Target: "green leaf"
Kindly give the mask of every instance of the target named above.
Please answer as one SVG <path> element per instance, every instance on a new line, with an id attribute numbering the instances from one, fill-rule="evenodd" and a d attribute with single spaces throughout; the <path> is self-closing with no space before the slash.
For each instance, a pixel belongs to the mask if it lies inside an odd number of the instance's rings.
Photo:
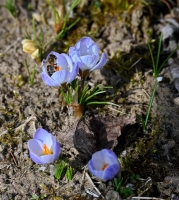
<path id="1" fill-rule="evenodd" d="M 91 95 L 90 96 L 86 98 L 84 102 L 86 102 L 93 97 L 99 94 L 107 92 L 105 91 L 98 91 L 100 92 L 96 92 Z"/>
<path id="2" fill-rule="evenodd" d="M 161 33 L 159 41 L 158 49 L 156 62 L 154 74 L 155 77 L 157 77 L 159 73 L 158 70 L 159 60 L 161 51 L 162 37 L 162 33 Z"/>
<path id="3" fill-rule="evenodd" d="M 56 179 L 60 179 L 62 175 L 64 169 L 66 165 L 66 162 L 62 161 L 61 161 L 56 165 L 55 172 L 55 177 Z"/>
<path id="4" fill-rule="evenodd" d="M 103 104 L 107 105 L 111 105 L 119 107 L 122 107 L 114 103 L 110 102 L 90 102 L 85 105 L 88 105 L 98 104 L 105 105 Z"/>
<path id="5" fill-rule="evenodd" d="M 73 171 L 71 166 L 70 165 L 67 169 L 66 174 L 66 178 L 67 176 L 68 181 L 72 180 L 73 176 Z"/>

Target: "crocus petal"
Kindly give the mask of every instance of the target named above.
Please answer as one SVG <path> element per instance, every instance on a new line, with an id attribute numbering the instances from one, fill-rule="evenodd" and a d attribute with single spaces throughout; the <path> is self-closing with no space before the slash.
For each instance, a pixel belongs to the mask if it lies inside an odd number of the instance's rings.
<path id="1" fill-rule="evenodd" d="M 58 82 L 59 84 L 60 85 L 64 83 L 68 82 L 69 78 L 70 80 L 71 73 L 69 71 L 65 70 L 60 70 L 62 71 L 58 71 L 54 73 L 54 74 L 50 77 L 56 81 L 54 82 Z"/>
<path id="2" fill-rule="evenodd" d="M 73 69 L 72 59 L 71 61 L 71 59 L 67 54 L 63 53 L 60 55 L 63 55 L 65 58 L 68 64 L 68 68 L 66 70 L 70 71 L 71 73 Z"/>
<path id="3" fill-rule="evenodd" d="M 92 160 L 90 160 L 88 164 L 88 169 L 90 172 L 92 174 L 98 178 L 103 179 L 103 177 L 104 171 L 102 171 L 96 170 L 93 164 L 94 164 Z"/>
<path id="4" fill-rule="evenodd" d="M 43 82 L 49 86 L 51 86 L 55 87 L 60 86 L 60 84 L 54 80 L 48 75 L 44 72 L 41 73 L 41 77 L 43 81 Z"/>
<path id="5" fill-rule="evenodd" d="M 106 53 L 103 53 L 101 57 L 101 59 L 97 65 L 90 70 L 90 72 L 95 70 L 98 69 L 102 68 L 107 62 L 107 57 Z"/>
<path id="6" fill-rule="evenodd" d="M 80 62 L 78 62 L 77 64 L 80 70 L 81 68 L 81 71 L 85 71 L 88 70 L 89 71 L 88 65 L 87 67 L 84 63 Z"/>
<path id="7" fill-rule="evenodd" d="M 114 164 L 118 164 L 119 162 L 117 157 L 115 153 L 111 150 L 105 149 L 105 153 L 108 155 L 104 158 L 108 159 L 105 161 L 108 162 L 109 161 L 111 165 Z"/>
<path id="8" fill-rule="evenodd" d="M 77 49 L 80 49 L 82 45 L 87 47 L 88 49 L 91 45 L 96 44 L 90 37 L 84 37 L 80 39 L 75 46 L 76 46 Z"/>
<path id="9" fill-rule="evenodd" d="M 93 52 L 96 56 L 96 63 L 99 59 L 100 50 L 97 44 L 95 42 L 94 45 L 93 44 L 90 48 L 91 52 Z"/>
<path id="10" fill-rule="evenodd" d="M 86 56 L 81 56 L 81 59 L 84 64 L 89 68 L 87 69 L 90 69 L 95 66 L 98 60 L 98 59 L 95 58 L 98 56 L 94 55 L 84 55 Z"/>
<path id="11" fill-rule="evenodd" d="M 68 80 L 68 83 L 71 83 L 76 77 L 79 71 L 79 68 L 77 63 L 75 63 L 73 67 L 73 69 L 70 76 Z"/>
<path id="12" fill-rule="evenodd" d="M 55 160 L 59 157 L 61 150 L 60 144 L 58 142 L 54 142 L 53 149 L 54 154 L 53 155 L 53 159 Z"/>
<path id="13" fill-rule="evenodd" d="M 37 139 L 43 141 L 45 137 L 48 137 L 49 140 L 51 136 L 51 134 L 44 129 L 42 128 L 38 128 L 35 133 L 34 135 L 34 139 Z"/>
<path id="14" fill-rule="evenodd" d="M 76 62 L 81 62 L 81 60 L 78 54 L 77 53 L 76 49 L 74 48 L 76 47 L 70 47 L 69 50 L 69 55 L 73 61 L 73 62 L 78 63 Z"/>
<path id="15" fill-rule="evenodd" d="M 33 153 L 29 151 L 30 157 L 36 164 L 47 164 L 45 163 L 40 159 L 42 158 Z"/>
<path id="16" fill-rule="evenodd" d="M 109 162 L 108 156 L 105 155 L 106 152 L 103 152 L 103 150 L 101 151 L 99 151 L 93 154 L 92 159 L 94 167 L 96 170 L 101 170 L 104 163 L 109 164 L 110 164 L 110 160 Z"/>
<path id="17" fill-rule="evenodd" d="M 45 164 L 51 163 L 55 161 L 54 156 L 53 154 L 48 154 L 50 155 L 44 155 L 40 156 L 40 161 L 44 163 Z"/>
<path id="18" fill-rule="evenodd" d="M 64 55 L 60 54 L 59 54 L 57 58 L 57 62 L 56 60 L 57 64 L 57 66 L 61 67 L 63 70 L 68 70 L 68 72 L 71 68 L 71 66 L 69 66 L 69 63 L 67 61 L 66 57 Z"/>
<path id="19" fill-rule="evenodd" d="M 119 171 L 120 169 L 119 164 L 114 164 L 109 166 L 104 170 L 103 179 L 104 180 L 109 180 L 114 178 Z"/>
<path id="20" fill-rule="evenodd" d="M 42 154 L 42 141 L 34 139 L 30 139 L 28 142 L 28 147 L 29 151 L 39 156 L 43 155 Z"/>

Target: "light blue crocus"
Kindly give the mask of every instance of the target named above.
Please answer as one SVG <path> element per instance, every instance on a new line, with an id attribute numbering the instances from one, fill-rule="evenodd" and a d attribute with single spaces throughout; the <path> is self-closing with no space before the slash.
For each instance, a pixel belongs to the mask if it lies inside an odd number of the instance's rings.
<path id="1" fill-rule="evenodd" d="M 76 63 L 73 64 L 71 59 L 67 54 L 63 53 L 60 54 L 56 52 L 53 51 L 49 53 L 46 59 L 42 61 L 42 68 L 43 72 L 41 73 L 41 77 L 44 83 L 50 86 L 62 86 L 63 84 L 67 84 L 72 82 L 76 77 L 78 73 L 78 67 Z M 50 58 L 52 57 L 53 59 Z"/>
<path id="2" fill-rule="evenodd" d="M 38 128 L 35 133 L 34 136 L 34 138 L 29 140 L 28 143 L 28 147 L 30 156 L 33 161 L 38 164 L 46 164 L 54 162 L 59 156 L 61 151 L 61 149 L 60 145 L 52 134 L 41 128 Z"/>
<path id="3" fill-rule="evenodd" d="M 88 163 L 88 170 L 95 176 L 100 179 L 104 180 L 108 180 L 112 179 L 118 174 L 120 169 L 120 165 L 118 159 L 116 155 L 112 150 L 107 149 L 103 149 L 100 151 L 96 152 L 93 154 L 91 159 Z"/>
<path id="4" fill-rule="evenodd" d="M 89 37 L 82 37 L 75 45 L 75 46 L 69 48 L 69 55 L 74 63 L 78 63 L 78 65 L 80 69 L 80 74 L 83 78 L 85 77 L 91 72 L 98 69 L 102 68 L 107 62 L 107 57 L 106 53 L 102 53 L 101 58 L 100 60 L 100 50 L 97 44 Z"/>

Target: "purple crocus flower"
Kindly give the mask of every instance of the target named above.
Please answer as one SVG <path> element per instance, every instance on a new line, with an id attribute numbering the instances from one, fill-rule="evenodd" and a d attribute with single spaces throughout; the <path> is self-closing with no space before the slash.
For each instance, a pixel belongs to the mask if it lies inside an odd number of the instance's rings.
<path id="1" fill-rule="evenodd" d="M 100 179 L 105 180 L 109 180 L 114 178 L 118 173 L 120 169 L 120 165 L 117 157 L 115 153 L 111 150 L 107 149 L 103 149 L 103 150 L 96 152 L 92 155 L 92 159 L 89 161 L 88 166 L 89 171 L 95 176 Z"/>
<path id="2" fill-rule="evenodd" d="M 28 147 L 31 159 L 36 163 L 39 164 L 45 164 L 53 162 L 59 157 L 61 149 L 60 145 L 52 134 L 41 128 L 38 128 L 35 133 L 34 136 L 34 138 L 29 140 L 28 143 Z"/>
<path id="3" fill-rule="evenodd" d="M 80 74 L 83 78 L 87 76 L 90 72 L 101 68 L 105 65 L 107 61 L 107 57 L 106 53 L 102 53 L 101 60 L 100 57 L 100 50 L 97 44 L 89 37 L 83 37 L 77 42 L 75 46 L 69 48 L 69 54 L 71 58 L 74 63 L 78 63 L 78 65 L 80 69 Z"/>
<path id="4" fill-rule="evenodd" d="M 41 73 L 41 77 L 45 84 L 49 85 L 50 86 L 61 86 L 72 82 L 76 77 L 78 73 L 78 67 L 76 63 L 74 64 L 73 64 L 71 59 L 68 55 L 64 53 L 60 54 L 52 51 L 52 52 L 49 53 L 46 59 L 42 61 L 42 68 L 43 72 Z"/>

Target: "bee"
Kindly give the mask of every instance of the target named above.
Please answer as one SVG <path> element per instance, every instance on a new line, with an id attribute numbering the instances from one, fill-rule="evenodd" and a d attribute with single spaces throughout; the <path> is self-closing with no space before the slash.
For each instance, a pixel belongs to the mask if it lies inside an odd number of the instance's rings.
<path id="1" fill-rule="evenodd" d="M 57 71 L 61 70 L 62 68 L 56 65 L 58 64 L 56 63 L 57 57 L 56 56 L 51 54 L 48 59 L 47 62 L 47 72 L 49 76 L 52 76 L 54 72 L 55 73 Z"/>

